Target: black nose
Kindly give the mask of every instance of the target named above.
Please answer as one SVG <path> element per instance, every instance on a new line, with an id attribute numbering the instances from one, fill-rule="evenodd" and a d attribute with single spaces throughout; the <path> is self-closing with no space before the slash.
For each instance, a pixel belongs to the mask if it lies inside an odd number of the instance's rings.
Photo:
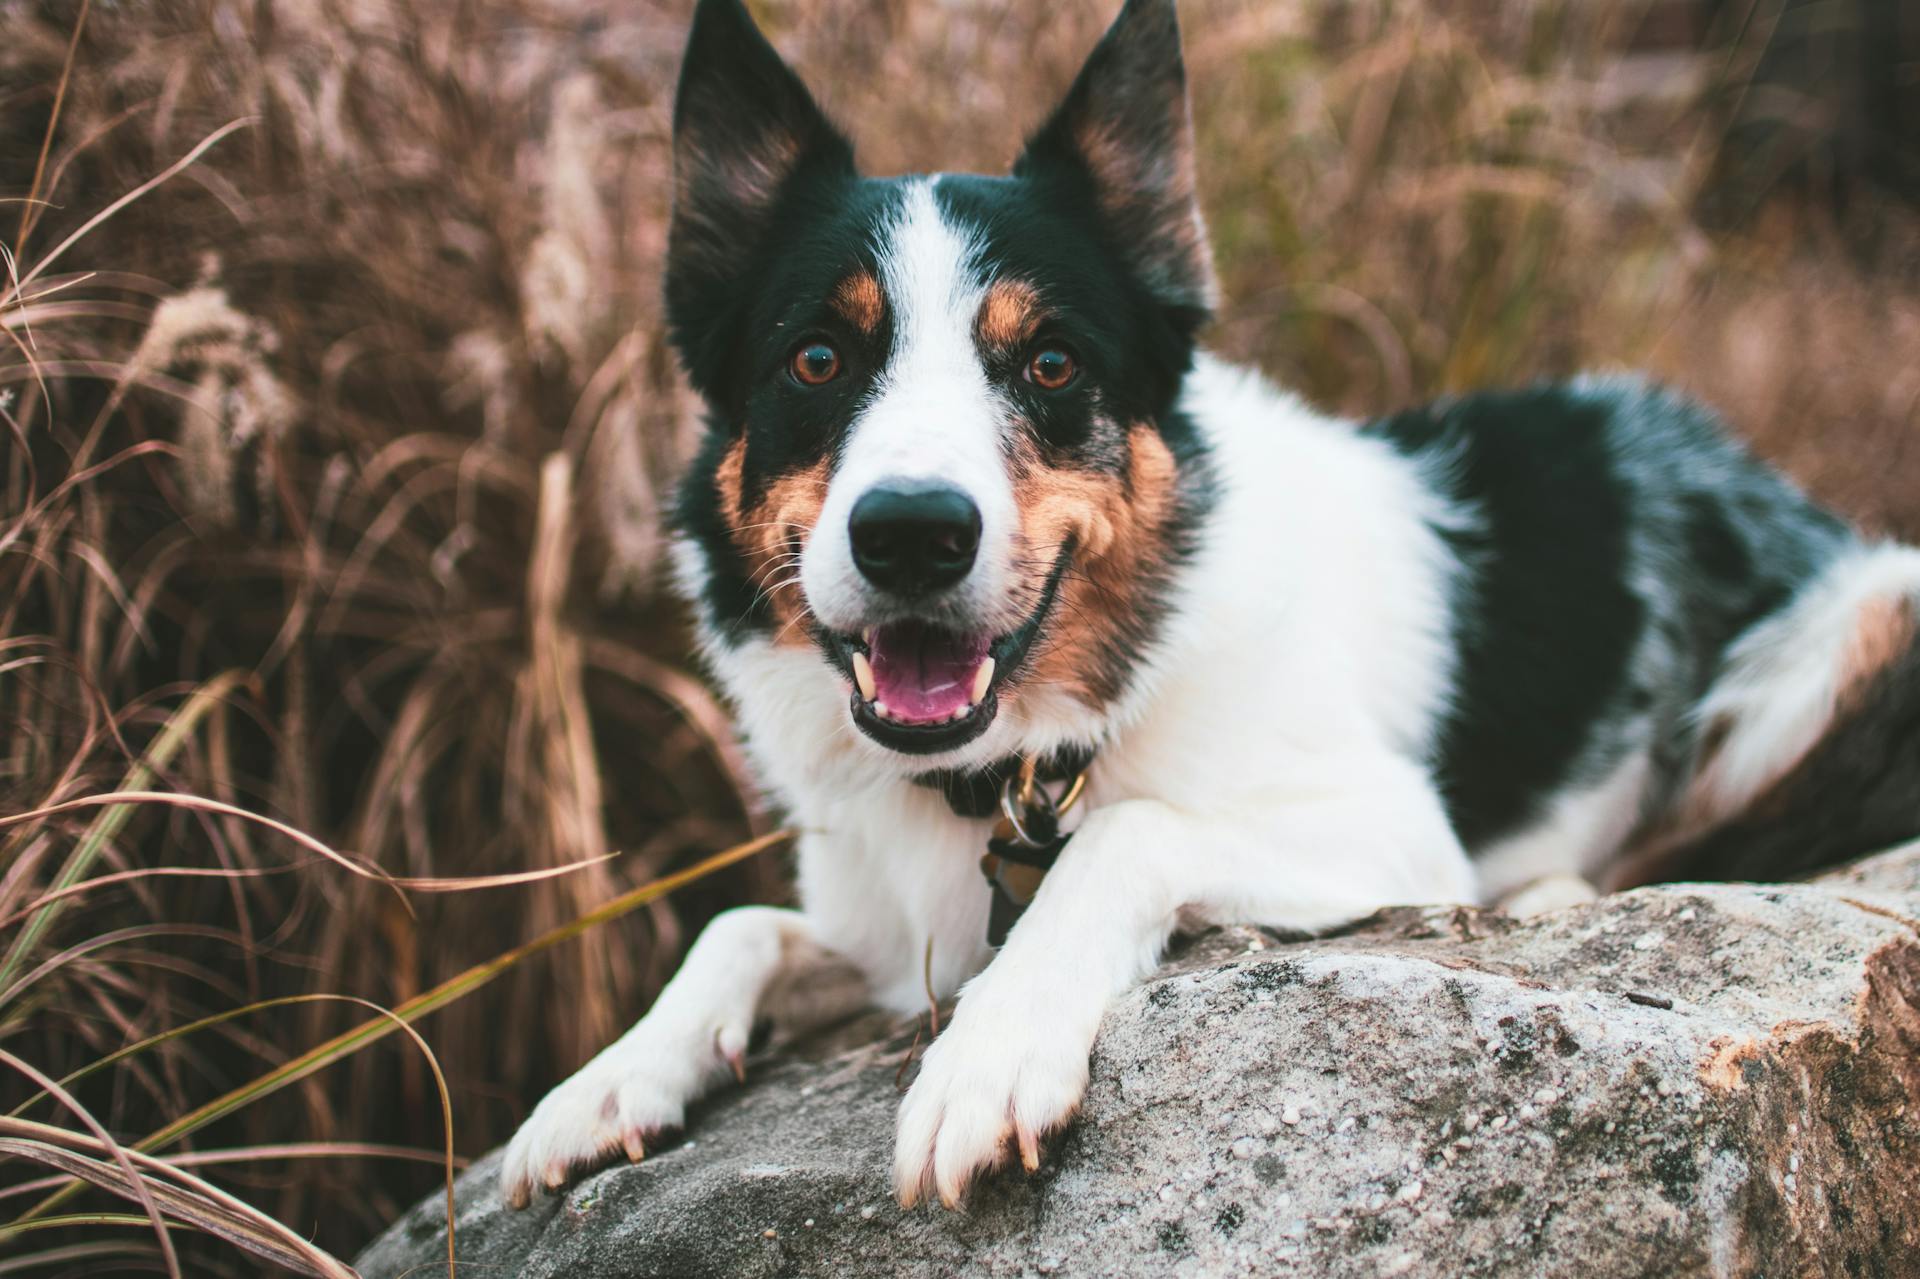
<path id="1" fill-rule="evenodd" d="M 980 511 L 964 491 L 940 481 L 884 481 L 858 499 L 850 516 L 849 530 L 854 560 L 861 573 L 878 588 L 904 596 L 930 594 L 962 580 L 975 562 L 981 527 Z"/>

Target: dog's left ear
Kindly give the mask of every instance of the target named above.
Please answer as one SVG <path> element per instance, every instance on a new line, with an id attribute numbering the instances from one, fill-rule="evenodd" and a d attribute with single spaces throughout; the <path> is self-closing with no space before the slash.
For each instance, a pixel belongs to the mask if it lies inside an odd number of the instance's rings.
<path id="1" fill-rule="evenodd" d="M 1130 261 L 1142 282 L 1166 305 L 1204 317 L 1217 300 L 1211 258 L 1195 189 L 1195 150 L 1175 0 L 1129 0 L 1087 60 L 1061 105 L 1029 142 L 1014 171 L 1017 176 L 1062 179 L 1090 198 L 1114 245 Z"/>

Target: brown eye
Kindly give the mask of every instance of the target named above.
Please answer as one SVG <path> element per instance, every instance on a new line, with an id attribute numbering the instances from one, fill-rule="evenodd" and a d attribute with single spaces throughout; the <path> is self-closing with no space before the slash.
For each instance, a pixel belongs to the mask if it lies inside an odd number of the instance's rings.
<path id="1" fill-rule="evenodd" d="M 803 385 L 816 386 L 829 382 L 838 375 L 841 369 L 841 361 L 837 352 L 832 346 L 822 342 L 814 342 L 805 345 L 795 352 L 790 367 L 793 377 Z"/>
<path id="2" fill-rule="evenodd" d="M 1056 347 L 1039 350 L 1031 359 L 1026 369 L 1027 380 L 1044 389 L 1055 390 L 1063 388 L 1072 381 L 1077 371 L 1077 366 L 1072 356 Z"/>

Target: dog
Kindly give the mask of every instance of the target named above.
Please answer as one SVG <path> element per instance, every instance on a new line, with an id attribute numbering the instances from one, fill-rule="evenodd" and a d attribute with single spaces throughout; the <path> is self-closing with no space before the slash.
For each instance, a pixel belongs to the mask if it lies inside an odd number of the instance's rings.
<path id="1" fill-rule="evenodd" d="M 893 1169 L 899 1202 L 961 1204 L 972 1181 L 1012 1157 L 1035 1170 L 1044 1140 L 1076 1112 L 1104 1007 L 1150 971 L 1175 930 L 1222 923 L 1323 930 L 1395 903 L 1484 902 L 1543 879 L 1620 882 L 1673 873 L 1775 878 L 1883 847 L 1920 829 L 1915 773 L 1836 772 L 1831 761 L 1890 739 L 1890 707 L 1920 706 L 1920 551 L 1863 537 L 1736 445 L 1703 407 L 1630 377 L 1464 396 L 1366 423 L 1336 421 L 1195 346 L 1215 303 L 1174 0 L 1129 0 L 1008 176 L 861 177 L 850 147 L 736 0 L 701 0 L 691 27 L 674 113 L 675 196 L 664 290 L 672 339 L 710 420 L 677 506 L 676 571 L 758 771 L 797 827 L 798 909 L 743 906 L 713 920 L 645 1018 L 540 1103 L 505 1151 L 501 1190 L 515 1206 L 622 1151 L 637 1161 L 713 1086 L 739 1075 L 756 1022 L 788 1035 L 870 1003 L 905 1013 L 960 992 L 900 1106 Z M 1756 862 L 1713 836 L 1769 814 L 1797 837 Z"/>

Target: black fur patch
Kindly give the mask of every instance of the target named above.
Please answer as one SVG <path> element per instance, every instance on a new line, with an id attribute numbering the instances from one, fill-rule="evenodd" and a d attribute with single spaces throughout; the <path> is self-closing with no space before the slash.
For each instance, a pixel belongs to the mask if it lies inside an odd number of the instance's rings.
<path id="1" fill-rule="evenodd" d="M 850 272 L 875 269 L 879 232 L 899 206 L 898 184 L 859 179 L 850 146 L 821 113 L 797 77 L 762 36 L 737 0 L 704 0 L 697 9 L 675 102 L 676 199 L 667 261 L 666 302 L 671 335 L 692 383 L 709 404 L 709 432 L 680 486 L 674 523 L 704 550 L 709 571 L 703 604 L 723 635 L 767 630 L 771 614 L 736 546 L 715 477 L 731 446 L 744 439 L 740 500 L 749 507 L 774 478 L 806 469 L 833 453 L 884 363 L 893 338 L 886 320 L 865 332 L 831 301 Z M 842 355 L 844 373 L 824 386 L 802 386 L 788 372 L 794 351 L 823 338 Z"/>
<path id="2" fill-rule="evenodd" d="M 696 389 L 724 400 L 739 373 L 729 338 L 743 320 L 742 308 L 752 294 L 739 287 L 763 269 L 779 249 L 768 232 L 800 210 L 834 203 L 854 176 L 852 147 L 819 110 L 802 83 L 766 40 L 738 0 L 703 0 L 694 15 L 674 103 L 674 208 L 670 227 L 665 288 L 670 328 Z"/>
<path id="3" fill-rule="evenodd" d="M 710 409 L 707 437 L 680 485 L 675 523 L 705 550 L 710 568 L 705 602 L 714 623 L 725 633 L 764 630 L 771 620 L 740 559 L 714 478 L 733 442 L 744 439 L 741 500 L 750 506 L 774 478 L 803 470 L 836 452 L 884 365 L 894 339 L 886 312 L 873 333 L 864 332 L 831 303 L 834 291 L 852 270 L 874 270 L 879 233 L 899 204 L 899 191 L 893 183 L 821 175 L 787 192 L 776 215 L 789 230 L 776 252 L 756 252 L 744 273 L 721 290 L 697 292 L 692 300 L 668 301 L 676 339 L 689 372 L 708 370 L 714 381 L 702 389 Z M 788 374 L 795 350 L 815 339 L 827 339 L 842 356 L 843 373 L 825 386 L 802 386 Z"/>
<path id="4" fill-rule="evenodd" d="M 1568 779 L 1599 718 L 1621 687 L 1645 612 L 1626 585 L 1628 501 L 1608 461 L 1606 408 L 1548 390 L 1477 396 L 1399 414 L 1371 427 L 1410 454 L 1442 448 L 1452 453 L 1449 496 L 1478 517 L 1479 529 L 1444 531 L 1466 566 L 1461 603 L 1456 613 L 1456 705 L 1442 731 L 1437 772 L 1457 833 L 1470 849 L 1511 831 L 1533 816 L 1539 801 Z"/>
<path id="5" fill-rule="evenodd" d="M 1660 389 L 1625 381 L 1475 395 L 1397 414 L 1365 428 L 1424 463 L 1433 481 L 1458 507 L 1463 524 L 1439 529 L 1459 557 L 1461 572 L 1454 610 L 1455 700 L 1437 742 L 1435 769 L 1457 831 L 1469 850 L 1478 850 L 1536 819 L 1554 791 L 1599 780 L 1635 742 L 1651 742 L 1662 775 L 1683 776 L 1697 744 L 1689 710 L 1712 681 L 1727 647 L 1745 628 L 1779 608 L 1851 538 L 1844 526 L 1727 438 L 1710 413 Z"/>
<path id="6" fill-rule="evenodd" d="M 685 367 L 710 407 L 708 436 L 682 483 L 675 522 L 705 553 L 707 619 L 724 637 L 763 633 L 773 625 L 771 611 L 737 550 L 716 477 L 732 449 L 742 440 L 741 501 L 748 507 L 771 481 L 832 459 L 870 396 L 892 350 L 892 306 L 874 332 L 863 332 L 831 304 L 835 288 L 856 270 L 878 276 L 885 232 L 900 208 L 906 181 L 861 179 L 850 150 L 735 0 L 703 0 L 696 15 L 676 104 L 677 199 L 667 278 L 668 320 Z M 1105 118 L 1108 139 L 1151 169 L 1170 149 L 1191 148 L 1171 0 L 1135 0 L 1121 16 L 1051 126 L 1040 132 L 1015 177 L 947 176 L 933 187 L 943 217 L 974 234 L 979 281 L 1016 280 L 1033 289 L 1044 319 L 1024 348 L 992 353 L 987 371 L 1014 407 L 1008 430 L 1030 430 L 1045 465 L 1127 476 L 1127 431 L 1142 422 L 1159 431 L 1180 470 L 1175 507 L 1163 533 L 1165 552 L 1139 593 L 1119 646 L 1134 652 L 1157 635 L 1166 590 L 1213 501 L 1213 481 L 1199 433 L 1173 409 L 1205 312 L 1205 255 L 1184 264 L 1191 288 L 1169 290 L 1168 242 L 1122 224 L 1130 214 L 1100 191 L 1070 130 Z M 1046 392 L 1020 376 L 1026 356 L 1041 344 L 1065 346 L 1082 370 L 1074 386 Z M 797 347 L 823 338 L 843 355 L 843 374 L 819 388 L 799 386 L 786 372 Z M 1191 188 L 1150 193 L 1168 217 L 1174 200 L 1192 215 Z"/>
<path id="7" fill-rule="evenodd" d="M 1012 390 L 1052 463 L 1112 470 L 1125 463 L 1113 440 L 1096 440 L 1095 417 L 1106 417 L 1122 434 L 1131 422 L 1158 422 L 1168 416 L 1192 360 L 1196 332 L 1206 313 L 1161 304 L 1126 257 L 1089 231 L 1089 211 L 1042 172 L 1037 177 L 1008 178 L 962 175 L 941 177 L 935 190 L 945 216 L 978 232 L 981 248 L 977 259 L 983 279 L 1019 279 L 1034 287 L 1048 318 L 1027 345 L 1029 350 L 1056 342 L 1070 350 L 1082 365 L 1082 393 L 1046 393 L 1024 381 L 1010 362 L 987 370 Z"/>

